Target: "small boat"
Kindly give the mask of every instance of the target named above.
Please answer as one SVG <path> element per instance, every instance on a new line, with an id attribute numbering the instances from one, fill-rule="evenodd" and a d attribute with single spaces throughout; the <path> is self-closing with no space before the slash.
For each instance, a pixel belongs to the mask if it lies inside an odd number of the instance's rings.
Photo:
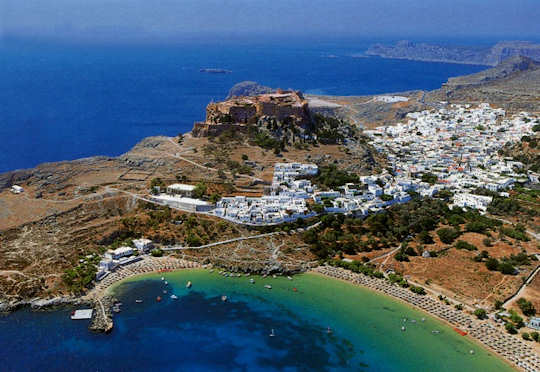
<path id="1" fill-rule="evenodd" d="M 245 275 L 246 277 L 250 276 L 250 273 L 246 273 Z"/>
<path id="2" fill-rule="evenodd" d="M 327 330 L 327 334 L 331 334 L 332 332 L 332 330 L 328 325 Z"/>
<path id="3" fill-rule="evenodd" d="M 274 279 L 277 278 L 277 277 L 274 273 L 272 276 Z"/>
<path id="4" fill-rule="evenodd" d="M 413 319 L 409 321 L 412 323 L 416 323 L 416 320 Z"/>
<path id="5" fill-rule="evenodd" d="M 423 323 L 425 320 L 424 316 L 421 320 Z"/>
<path id="6" fill-rule="evenodd" d="M 163 277 L 161 277 L 161 280 L 164 281 L 166 279 Z"/>
<path id="7" fill-rule="evenodd" d="M 292 277 L 288 276 L 287 277 L 288 280 L 292 280 Z"/>
<path id="8" fill-rule="evenodd" d="M 175 300 L 179 298 L 175 295 L 173 293 L 170 297 L 170 298 Z"/>
<path id="9" fill-rule="evenodd" d="M 228 301 L 227 300 L 227 296 L 223 295 L 222 297 L 221 295 L 221 300 L 224 302 Z"/>
<path id="10" fill-rule="evenodd" d="M 471 355 L 474 354 L 474 350 L 470 350 L 470 353 Z"/>
<path id="11" fill-rule="evenodd" d="M 211 268 L 210 273 L 213 273 L 214 271 L 214 269 L 212 269 Z"/>
<path id="12" fill-rule="evenodd" d="M 156 302 L 160 302 L 162 299 L 159 295 L 158 297 L 157 295 Z"/>
<path id="13" fill-rule="evenodd" d="M 189 280 L 186 285 L 186 288 L 191 288 L 192 284 L 191 280 L 190 282 Z"/>
<path id="14" fill-rule="evenodd" d="M 401 328 L 402 331 L 405 331 L 406 329 L 403 325 Z"/>
<path id="15" fill-rule="evenodd" d="M 121 312 L 121 309 L 118 307 L 113 307 L 113 312 L 117 313 Z"/>
<path id="16" fill-rule="evenodd" d="M 163 294 L 167 294 L 167 290 L 163 290 Z"/>
<path id="17" fill-rule="evenodd" d="M 274 337 L 275 335 L 274 329 L 271 329 L 271 333 L 269 335 L 270 337 Z"/>
<path id="18" fill-rule="evenodd" d="M 267 284 L 268 285 L 263 286 L 268 289 L 272 289 L 272 286 Z"/>
<path id="19" fill-rule="evenodd" d="M 168 282 L 166 281 L 163 283 L 166 285 L 168 285 Z"/>
<path id="20" fill-rule="evenodd" d="M 249 280 L 251 284 L 254 284 L 255 282 L 255 280 L 253 279 L 251 279 Z"/>
<path id="21" fill-rule="evenodd" d="M 136 299 L 135 302 L 137 303 L 141 303 L 144 301 L 141 299 Z"/>
<path id="22" fill-rule="evenodd" d="M 441 332 L 438 330 L 433 330 L 432 333 L 434 334 L 438 334 Z"/>

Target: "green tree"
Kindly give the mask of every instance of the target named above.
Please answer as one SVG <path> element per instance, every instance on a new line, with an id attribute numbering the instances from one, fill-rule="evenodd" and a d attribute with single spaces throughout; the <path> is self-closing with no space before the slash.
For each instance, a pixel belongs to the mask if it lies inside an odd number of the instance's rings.
<path id="1" fill-rule="evenodd" d="M 525 316 L 533 316 L 536 314 L 536 310 L 533 304 L 529 301 L 524 298 L 519 298 L 521 299 L 518 299 L 517 303 L 522 312 Z"/>
<path id="2" fill-rule="evenodd" d="M 442 229 L 437 230 L 437 234 L 442 242 L 446 244 L 450 244 L 454 242 L 454 241 L 460 234 L 460 232 L 454 228 L 440 228 Z"/>
<path id="3" fill-rule="evenodd" d="M 192 191 L 192 195 L 194 198 L 201 199 L 203 198 L 207 191 L 207 187 L 205 183 L 203 182 L 199 182 L 196 186 L 194 190 Z"/>
<path id="4" fill-rule="evenodd" d="M 479 319 L 485 319 L 487 318 L 487 314 L 486 310 L 479 308 L 474 311 L 474 315 Z"/>
<path id="5" fill-rule="evenodd" d="M 495 258 L 488 258 L 485 264 L 488 270 L 492 271 L 496 271 L 498 269 L 499 265 L 499 263 L 497 259 Z"/>
<path id="6" fill-rule="evenodd" d="M 506 329 L 508 333 L 513 334 L 517 334 L 517 331 L 515 327 L 512 323 L 509 322 L 505 324 L 505 329 Z"/>

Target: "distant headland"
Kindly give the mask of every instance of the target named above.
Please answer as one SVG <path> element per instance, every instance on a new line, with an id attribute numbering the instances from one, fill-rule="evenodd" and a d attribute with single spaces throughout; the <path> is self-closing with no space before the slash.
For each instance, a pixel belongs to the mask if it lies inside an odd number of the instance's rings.
<path id="1" fill-rule="evenodd" d="M 374 44 L 364 53 L 367 55 L 388 58 L 451 63 L 484 65 L 495 66 L 507 58 L 515 56 L 522 56 L 530 58 L 533 60 L 540 61 L 540 44 L 524 41 L 506 41 L 500 42 L 490 47 L 466 46 L 446 46 L 435 44 L 421 43 L 417 43 L 406 40 L 402 40 L 393 45 Z"/>

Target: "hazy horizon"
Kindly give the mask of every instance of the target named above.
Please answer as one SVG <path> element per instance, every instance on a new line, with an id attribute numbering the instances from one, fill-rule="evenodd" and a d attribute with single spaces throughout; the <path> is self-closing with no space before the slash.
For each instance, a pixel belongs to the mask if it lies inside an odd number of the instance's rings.
<path id="1" fill-rule="evenodd" d="M 393 0 L 337 0 L 331 3 L 319 0 L 306 1 L 263 0 L 193 0 L 179 1 L 167 0 L 156 3 L 139 0 L 56 0 L 52 1 L 34 0 L 0 0 L 0 40 L 18 39 L 105 43 L 163 43 L 202 40 L 216 38 L 223 41 L 234 40 L 285 38 L 297 39 L 314 38 L 334 39 L 339 38 L 356 38 L 390 40 L 409 38 L 413 40 L 448 40 L 473 38 L 484 39 L 490 42 L 507 39 L 540 40 L 540 5 L 537 0 L 518 0 L 511 2 L 500 0 L 480 0 L 476 1 L 454 0 L 450 2 L 415 0 L 400 3 Z"/>

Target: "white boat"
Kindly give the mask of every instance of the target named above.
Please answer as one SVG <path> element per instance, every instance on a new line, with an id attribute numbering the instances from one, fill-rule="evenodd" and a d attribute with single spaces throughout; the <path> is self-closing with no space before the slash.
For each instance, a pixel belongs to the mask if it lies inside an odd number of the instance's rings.
<path id="1" fill-rule="evenodd" d="M 405 331 L 406 329 L 403 325 L 401 328 L 402 331 Z"/>
<path id="2" fill-rule="evenodd" d="M 268 285 L 263 286 L 268 289 L 272 289 L 272 286 L 267 284 Z"/>
<path id="3" fill-rule="evenodd" d="M 277 277 L 274 273 L 272 276 L 274 279 L 277 278 Z"/>
<path id="4" fill-rule="evenodd" d="M 227 296 L 223 295 L 222 297 L 221 295 L 221 300 L 224 302 L 228 301 L 227 300 Z"/>
<path id="5" fill-rule="evenodd" d="M 175 300 L 179 298 L 175 295 L 173 293 L 170 297 L 171 299 L 175 299 Z"/>
<path id="6" fill-rule="evenodd" d="M 249 280 L 251 284 L 254 284 L 255 282 L 255 280 L 253 279 L 251 279 Z"/>
<path id="7" fill-rule="evenodd" d="M 332 330 L 328 325 L 327 330 L 327 334 L 331 334 L 332 332 Z"/>
<path id="8" fill-rule="evenodd" d="M 161 280 L 164 281 L 166 279 L 163 277 L 161 277 Z"/>
<path id="9" fill-rule="evenodd" d="M 191 280 L 190 282 L 189 280 L 186 285 L 186 288 L 191 288 L 192 284 Z"/>
<path id="10" fill-rule="evenodd" d="M 166 285 L 168 285 L 168 282 L 166 281 L 163 283 Z"/>
<path id="11" fill-rule="evenodd" d="M 292 280 L 292 277 L 288 276 L 287 277 L 288 280 Z"/>
<path id="12" fill-rule="evenodd" d="M 144 301 L 141 299 L 136 299 L 135 302 L 137 303 L 141 303 Z"/>
<path id="13" fill-rule="evenodd" d="M 167 292 L 167 290 L 163 290 L 163 293 L 166 294 Z"/>
<path id="14" fill-rule="evenodd" d="M 274 337 L 275 335 L 274 329 L 271 329 L 271 333 L 269 335 L 270 337 Z"/>

